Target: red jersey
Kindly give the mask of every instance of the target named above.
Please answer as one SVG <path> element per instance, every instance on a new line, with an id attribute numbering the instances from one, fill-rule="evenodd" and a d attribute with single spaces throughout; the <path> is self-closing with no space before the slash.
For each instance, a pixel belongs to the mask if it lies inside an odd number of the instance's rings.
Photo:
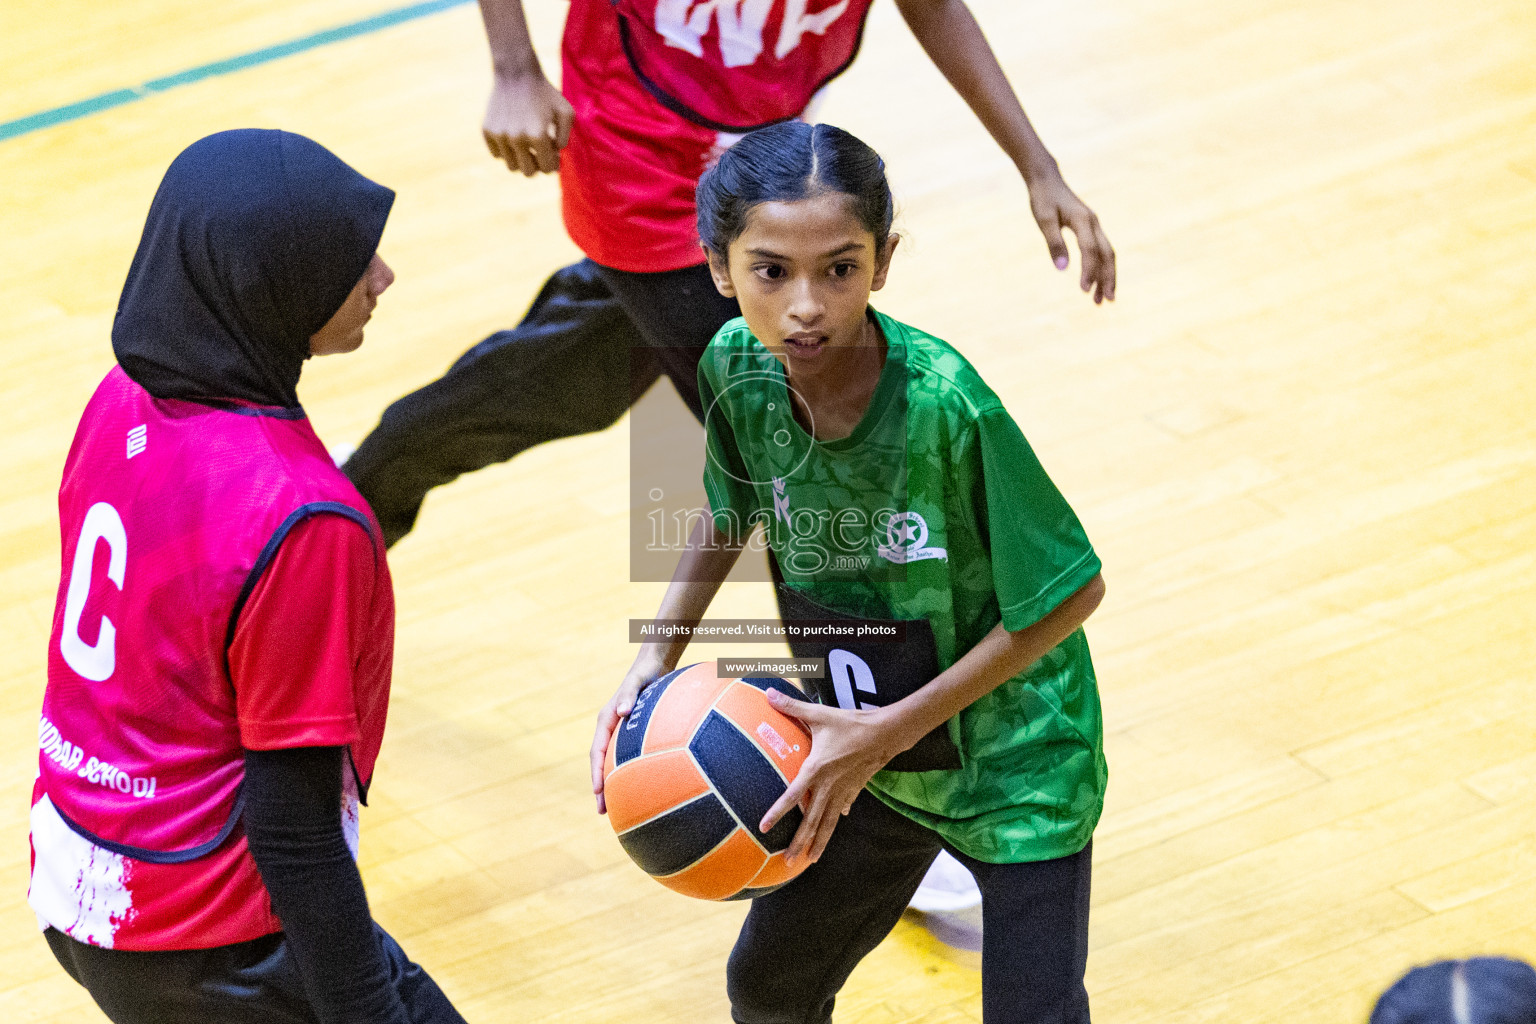
<path id="1" fill-rule="evenodd" d="M 132 950 L 202 948 L 252 939 L 281 929 L 239 828 L 244 749 L 348 745 L 351 754 L 343 821 L 355 826 L 358 793 L 370 780 L 384 731 L 393 644 L 393 597 L 379 532 L 363 499 L 335 467 L 300 411 L 155 399 L 114 368 L 88 404 L 66 464 L 60 498 L 63 565 L 51 639 L 32 820 L 33 872 L 29 901 L 41 919 L 83 942 Z"/>
<path id="2" fill-rule="evenodd" d="M 560 156 L 563 214 L 570 237 L 595 262 L 621 270 L 643 273 L 672 270 L 701 263 L 693 194 L 699 177 L 742 132 L 801 115 L 819 88 L 854 60 L 871 0 L 571 0 L 562 46 L 562 91 L 576 111 L 569 144 Z"/>

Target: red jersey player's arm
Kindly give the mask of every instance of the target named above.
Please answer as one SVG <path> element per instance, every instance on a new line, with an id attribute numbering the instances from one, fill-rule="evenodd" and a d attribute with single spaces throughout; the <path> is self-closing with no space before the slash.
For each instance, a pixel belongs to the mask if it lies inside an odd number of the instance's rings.
<path id="1" fill-rule="evenodd" d="M 242 747 L 259 750 L 351 745 L 361 738 L 355 669 L 369 645 L 389 641 L 370 634 L 379 553 L 363 526 L 337 514 L 318 514 L 301 521 L 288 532 L 242 608 L 228 652 Z"/>
<path id="2" fill-rule="evenodd" d="M 349 771 L 347 747 L 360 739 L 357 689 L 382 683 L 378 678 L 359 677 L 357 666 L 375 662 L 365 654 L 392 640 L 372 616 L 380 585 L 380 551 L 363 526 L 339 515 L 321 514 L 300 521 L 283 540 L 242 609 L 229 654 L 242 745 L 246 748 L 244 827 L 248 845 L 284 931 L 304 988 L 322 1020 L 362 1020 L 404 1024 L 408 1018 L 376 938 L 359 871 L 350 853 L 341 824 L 343 773 Z"/>
<path id="3" fill-rule="evenodd" d="M 559 170 L 559 152 L 568 142 L 574 114 L 572 107 L 544 75 L 531 41 L 521 0 L 478 0 L 491 52 L 493 72 L 493 86 L 482 128 L 484 140 L 492 156 L 505 162 L 510 171 L 520 171 L 526 176 Z"/>
<path id="4" fill-rule="evenodd" d="M 1029 187 L 1032 211 L 1058 268 L 1066 268 L 1069 253 L 1061 234 L 1066 227 L 1076 236 L 1082 259 L 1080 286 L 1086 292 L 1092 290 L 1095 302 L 1114 298 L 1116 278 L 1115 254 L 1096 217 L 1065 183 L 1056 163 L 1033 128 L 972 13 L 962 0 L 896 0 L 900 13 L 929 57 L 1015 164 Z"/>
<path id="5" fill-rule="evenodd" d="M 359 871 L 346 843 L 339 815 L 346 748 L 330 746 L 246 751 L 243 824 L 250 851 L 287 938 L 290 954 L 320 1021 L 368 1021 L 372 1024 L 408 1024 L 409 1018 L 400 994 L 390 980 L 390 969 L 374 929 Z"/>

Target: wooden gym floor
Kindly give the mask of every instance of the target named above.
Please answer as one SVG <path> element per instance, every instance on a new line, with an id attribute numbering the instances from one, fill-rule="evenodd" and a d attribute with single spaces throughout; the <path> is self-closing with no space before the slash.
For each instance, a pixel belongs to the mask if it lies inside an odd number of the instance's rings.
<path id="1" fill-rule="evenodd" d="M 1536 958 L 1536 69 L 1536 7 L 1496 0 L 1465 13 L 1440 3 L 975 0 L 972 4 L 1069 181 L 1100 214 L 1120 254 L 1120 301 L 1097 310 L 1050 266 L 1015 175 L 881 0 L 856 67 L 833 88 L 821 116 L 861 134 L 888 158 L 907 236 L 881 307 L 959 344 L 1004 398 L 1102 551 L 1110 597 L 1089 626 L 1105 703 L 1112 787 L 1097 839 L 1090 984 L 1098 1022 L 1362 1021 L 1375 992 L 1415 961 L 1493 951 Z M 400 612 L 395 706 L 363 839 L 363 867 L 375 913 L 475 1021 L 725 1021 L 722 967 L 743 907 L 693 902 L 664 890 L 630 866 L 586 793 L 591 718 L 630 660 L 624 620 L 652 612 L 661 586 L 626 583 L 627 425 L 546 447 L 434 494 L 419 529 L 392 554 Z M 232 126 L 279 126 L 312 135 L 400 194 L 382 251 L 399 273 L 358 355 L 313 363 L 302 392 L 323 439 L 356 442 L 390 399 L 434 377 L 470 342 L 517 319 L 547 272 L 577 255 L 559 227 L 556 181 L 513 178 L 485 155 L 477 133 L 489 72 L 475 9 L 464 6 L 0 142 L 0 481 L 0 1020 L 20 1022 L 101 1019 L 47 953 L 26 907 L 26 819 L 47 637 L 59 563 L 54 494 L 77 414 L 110 360 L 110 317 L 151 196 L 165 164 L 193 138 Z M 0 8 L 0 122 L 373 15 L 383 0 L 21 2 Z M 838 1020 L 870 1024 L 980 1020 L 977 964 L 908 921 L 853 975 Z M 538 46 L 553 72 L 563 4 L 530 2 Z M 765 587 L 728 587 L 717 614 L 771 614 Z"/>

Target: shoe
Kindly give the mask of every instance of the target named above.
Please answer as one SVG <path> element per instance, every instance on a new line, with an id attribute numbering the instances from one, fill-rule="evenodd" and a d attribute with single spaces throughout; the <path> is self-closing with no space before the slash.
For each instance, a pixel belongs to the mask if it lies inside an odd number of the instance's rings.
<path id="1" fill-rule="evenodd" d="M 329 448 L 328 453 L 334 465 L 340 468 L 357 450 L 357 445 L 345 443 L 339 443 Z"/>
<path id="2" fill-rule="evenodd" d="M 927 872 L 920 886 L 909 902 L 910 908 L 926 913 L 950 913 L 968 909 L 981 905 L 981 895 L 973 876 L 962 864 L 946 851 L 942 850 Z"/>

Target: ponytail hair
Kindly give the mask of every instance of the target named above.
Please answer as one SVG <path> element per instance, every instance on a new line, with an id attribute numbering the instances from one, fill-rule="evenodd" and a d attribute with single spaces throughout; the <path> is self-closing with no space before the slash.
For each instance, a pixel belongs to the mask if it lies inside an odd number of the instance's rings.
<path id="1" fill-rule="evenodd" d="M 697 189 L 698 230 L 702 242 L 711 252 L 724 258 L 729 247 L 745 230 L 747 216 L 755 206 L 768 202 L 792 202 L 827 194 L 847 195 L 856 218 L 874 236 L 878 248 L 889 235 L 893 218 L 893 204 L 883 161 L 870 147 L 849 133 L 833 126 L 793 120 L 754 131 L 739 139 L 700 180 Z"/>
<path id="2" fill-rule="evenodd" d="M 1464 960 L 1445 960 L 1412 969 L 1380 996 L 1368 1024 L 1528 1024 L 1536 1020 L 1536 969 L 1523 961 L 1501 957 L 1477 957 Z"/>

